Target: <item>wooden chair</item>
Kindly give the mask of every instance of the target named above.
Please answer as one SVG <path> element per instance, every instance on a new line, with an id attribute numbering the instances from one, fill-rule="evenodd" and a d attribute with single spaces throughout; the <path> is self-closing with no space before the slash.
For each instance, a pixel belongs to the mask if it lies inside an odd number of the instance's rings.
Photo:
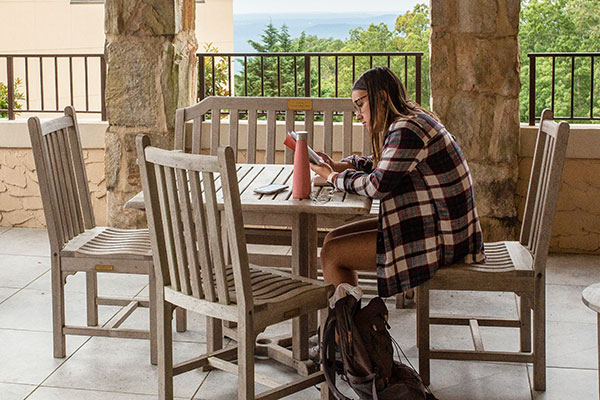
<path id="1" fill-rule="evenodd" d="M 96 226 L 93 214 L 75 109 L 69 105 L 64 111 L 64 116 L 41 123 L 38 117 L 29 117 L 28 124 L 51 249 L 51 272 L 54 357 L 65 357 L 65 334 L 150 339 L 151 361 L 156 364 L 156 325 L 154 308 L 155 282 L 152 264 L 150 237 L 147 229 L 130 230 Z M 149 278 L 150 300 L 99 297 L 97 289 L 97 272 L 110 273 L 147 274 Z M 86 272 L 87 326 L 66 325 L 64 287 L 67 276 L 79 271 Z M 150 330 L 128 329 L 118 328 L 139 306 L 150 308 Z M 121 310 L 102 327 L 98 326 L 98 305 L 124 306 Z"/>
<path id="2" fill-rule="evenodd" d="M 241 208 L 234 153 L 231 147 L 221 147 L 215 156 L 180 153 L 151 147 L 148 137 L 140 135 L 136 141 L 146 208 L 151 235 L 157 286 L 159 369 L 159 398 L 173 398 L 173 376 L 200 367 L 218 368 L 238 375 L 238 399 L 254 399 L 254 380 L 272 388 L 256 397 L 262 399 L 277 399 L 324 381 L 321 371 L 282 386 L 271 378 L 254 373 L 254 355 L 256 335 L 270 325 L 325 308 L 333 287 L 317 281 L 249 264 Z M 171 328 L 172 310 L 175 305 L 213 318 L 237 323 L 237 348 L 209 349 L 206 354 L 183 363 L 173 366 Z M 224 204 L 222 218 L 217 203 L 217 191 L 222 193 Z M 221 224 L 226 227 L 226 237 L 222 238 Z M 237 365 L 231 362 L 237 356 Z"/>
<path id="3" fill-rule="evenodd" d="M 533 363 L 534 390 L 545 390 L 546 375 L 545 312 L 545 271 L 553 219 L 559 190 L 569 133 L 569 126 L 566 122 L 556 123 L 550 110 L 544 110 L 540 121 L 525 208 L 519 241 L 508 241 L 485 243 L 486 263 L 454 265 L 440 268 L 432 279 L 418 287 L 417 298 L 417 340 L 419 352 L 419 371 L 424 381 L 429 384 L 430 376 L 429 359 L 444 359 Z M 513 292 L 520 297 L 520 318 L 516 320 L 487 318 L 430 315 L 429 304 L 429 290 L 480 291 Z M 474 344 L 474 350 L 430 349 L 430 327 L 434 325 L 464 325 L 470 327 Z M 478 326 L 512 327 L 520 329 L 520 352 L 485 351 Z M 531 323 L 531 312 L 533 312 L 533 333 Z M 531 341 L 533 335 L 533 350 Z"/>

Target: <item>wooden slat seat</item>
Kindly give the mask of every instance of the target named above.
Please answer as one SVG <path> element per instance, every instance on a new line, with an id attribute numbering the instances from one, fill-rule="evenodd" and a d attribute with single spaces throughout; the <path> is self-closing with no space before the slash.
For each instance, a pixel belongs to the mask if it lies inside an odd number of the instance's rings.
<path id="1" fill-rule="evenodd" d="M 522 248 L 518 242 L 509 242 L 494 242 L 485 244 L 486 262 L 478 264 L 452 264 L 452 273 L 457 273 L 462 270 L 471 273 L 478 273 L 511 274 L 519 276 L 531 276 L 533 273 L 533 258 L 529 252 L 522 253 Z M 435 276 L 443 276 L 449 268 L 441 267 L 438 271 Z"/>
<path id="2" fill-rule="evenodd" d="M 123 258 L 143 258 L 150 262 L 152 259 L 150 239 L 149 233 L 147 229 L 122 229 L 107 227 L 94 227 L 93 229 L 87 230 L 71 240 L 66 244 L 62 252 L 64 256 L 75 257 L 98 256 L 119 256 Z"/>

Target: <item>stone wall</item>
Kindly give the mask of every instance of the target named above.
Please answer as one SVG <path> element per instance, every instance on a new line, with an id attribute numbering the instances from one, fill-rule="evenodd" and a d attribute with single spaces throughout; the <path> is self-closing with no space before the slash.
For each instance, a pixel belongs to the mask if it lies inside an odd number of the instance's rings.
<path id="1" fill-rule="evenodd" d="M 0 121 L 0 226 L 11 226 L 36 228 L 45 227 L 45 221 L 31 146 L 26 119 L 21 119 L 13 121 Z M 106 225 L 106 186 L 104 170 L 104 134 L 107 126 L 106 122 L 88 120 L 78 116 L 79 125 L 84 158 L 86 165 L 92 202 L 97 225 Z M 48 119 L 44 117 L 42 121 Z"/>
<path id="2" fill-rule="evenodd" d="M 0 226 L 9 226 L 35 228 L 45 227 L 45 221 L 33 156 L 31 149 L 19 148 L 0 148 Z M 83 151 L 96 223 L 100 225 L 106 225 L 106 188 L 104 174 L 104 149 L 87 149 Z"/>
<path id="3" fill-rule="evenodd" d="M 520 4 L 519 0 L 431 0 L 431 37 L 430 44 L 432 109 L 439 115 L 446 126 L 458 139 L 468 159 L 477 190 L 476 199 L 485 240 L 492 241 L 514 235 L 517 219 L 514 196 L 517 180 L 517 153 L 519 130 L 519 102 L 518 97 L 520 88 L 518 31 Z"/>

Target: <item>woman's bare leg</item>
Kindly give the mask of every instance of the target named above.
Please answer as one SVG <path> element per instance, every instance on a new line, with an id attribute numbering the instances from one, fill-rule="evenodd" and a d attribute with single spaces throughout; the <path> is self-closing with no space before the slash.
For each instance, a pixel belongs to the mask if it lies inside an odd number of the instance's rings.
<path id="1" fill-rule="evenodd" d="M 321 260 L 325 282 L 330 283 L 336 286 L 342 283 L 348 283 L 353 285 L 357 285 L 357 271 L 376 271 L 376 249 L 377 229 L 358 230 L 359 227 L 367 228 L 372 227 L 372 224 L 361 224 L 362 220 L 351 227 L 346 226 L 336 229 L 337 234 L 332 235 L 328 235 L 329 239 L 324 242 L 321 252 Z M 344 231 L 351 233 L 339 234 Z M 346 231 L 341 229 L 346 227 Z"/>
<path id="2" fill-rule="evenodd" d="M 329 232 L 324 239 L 324 244 L 328 241 L 332 239 L 340 236 L 349 234 L 357 232 L 361 232 L 373 230 L 378 230 L 378 218 L 376 217 L 346 224 L 338 227 Z"/>
<path id="3" fill-rule="evenodd" d="M 324 278 L 327 283 L 331 283 L 336 286 L 343 282 L 357 285 L 357 275 L 356 271 L 376 271 L 376 235 L 378 227 L 378 218 L 371 218 L 344 225 L 334 229 L 326 235 L 321 253 L 321 260 L 323 267 Z M 342 260 L 344 254 L 353 260 L 359 260 L 360 255 L 364 255 L 372 260 L 370 263 L 368 260 L 360 260 L 361 265 L 356 266 L 355 263 L 347 262 L 348 266 L 344 267 Z M 369 240 L 369 232 L 375 232 L 373 250 L 362 244 Z M 403 292 L 408 302 L 414 301 L 414 289 L 409 289 Z M 327 246 L 325 245 L 334 239 L 355 234 L 343 240 Z"/>

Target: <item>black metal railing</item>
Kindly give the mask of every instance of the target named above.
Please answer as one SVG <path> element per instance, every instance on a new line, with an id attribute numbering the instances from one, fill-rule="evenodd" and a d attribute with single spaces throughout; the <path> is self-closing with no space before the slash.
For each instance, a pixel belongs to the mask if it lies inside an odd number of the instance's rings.
<path id="1" fill-rule="evenodd" d="M 422 52 L 323 53 L 198 53 L 198 101 L 209 95 L 317 97 L 340 97 L 349 96 L 352 83 L 362 72 L 377 65 L 387 65 L 402 79 L 411 97 L 420 104 L 422 93 Z M 5 71 L 6 84 L 0 79 L 6 90 L 6 107 L 0 106 L 0 115 L 13 120 L 17 113 L 60 113 L 66 105 L 74 105 L 80 113 L 100 114 L 101 120 L 106 120 L 105 90 L 107 66 L 103 54 L 0 54 L 0 72 Z M 239 71 L 235 72 L 235 63 L 239 63 Z"/>
<path id="2" fill-rule="evenodd" d="M 369 52 L 354 53 L 330 52 L 311 52 L 309 53 L 197 53 L 199 82 L 197 99 L 200 100 L 209 95 L 219 94 L 245 96 L 334 97 L 349 96 L 352 82 L 364 71 L 377 65 L 385 65 L 393 69 L 403 81 L 412 97 L 421 104 L 422 87 L 421 64 L 423 52 Z M 234 71 L 236 61 L 239 65 L 239 71 Z M 249 70 L 252 78 L 249 82 Z M 329 90 L 325 93 L 326 86 Z"/>
<path id="3" fill-rule="evenodd" d="M 529 61 L 529 94 L 528 119 L 529 125 L 534 125 L 535 121 L 539 120 L 542 109 L 548 107 L 548 103 L 555 114 L 554 118 L 560 120 L 587 121 L 595 121 L 600 120 L 600 116 L 595 116 L 594 109 L 600 105 L 594 95 L 594 67 L 596 58 L 600 57 L 600 53 L 528 53 Z M 557 90 L 557 83 L 560 84 L 561 90 Z M 542 69 L 542 73 L 537 72 Z"/>
<path id="4" fill-rule="evenodd" d="M 0 108 L 0 113 L 7 115 L 9 120 L 15 119 L 15 113 L 20 112 L 43 113 L 54 113 L 61 112 L 66 105 L 74 105 L 79 112 L 100 114 L 102 120 L 106 120 L 105 93 L 106 64 L 103 54 L 0 54 L 0 69 L 5 63 L 6 73 L 6 108 Z"/>

